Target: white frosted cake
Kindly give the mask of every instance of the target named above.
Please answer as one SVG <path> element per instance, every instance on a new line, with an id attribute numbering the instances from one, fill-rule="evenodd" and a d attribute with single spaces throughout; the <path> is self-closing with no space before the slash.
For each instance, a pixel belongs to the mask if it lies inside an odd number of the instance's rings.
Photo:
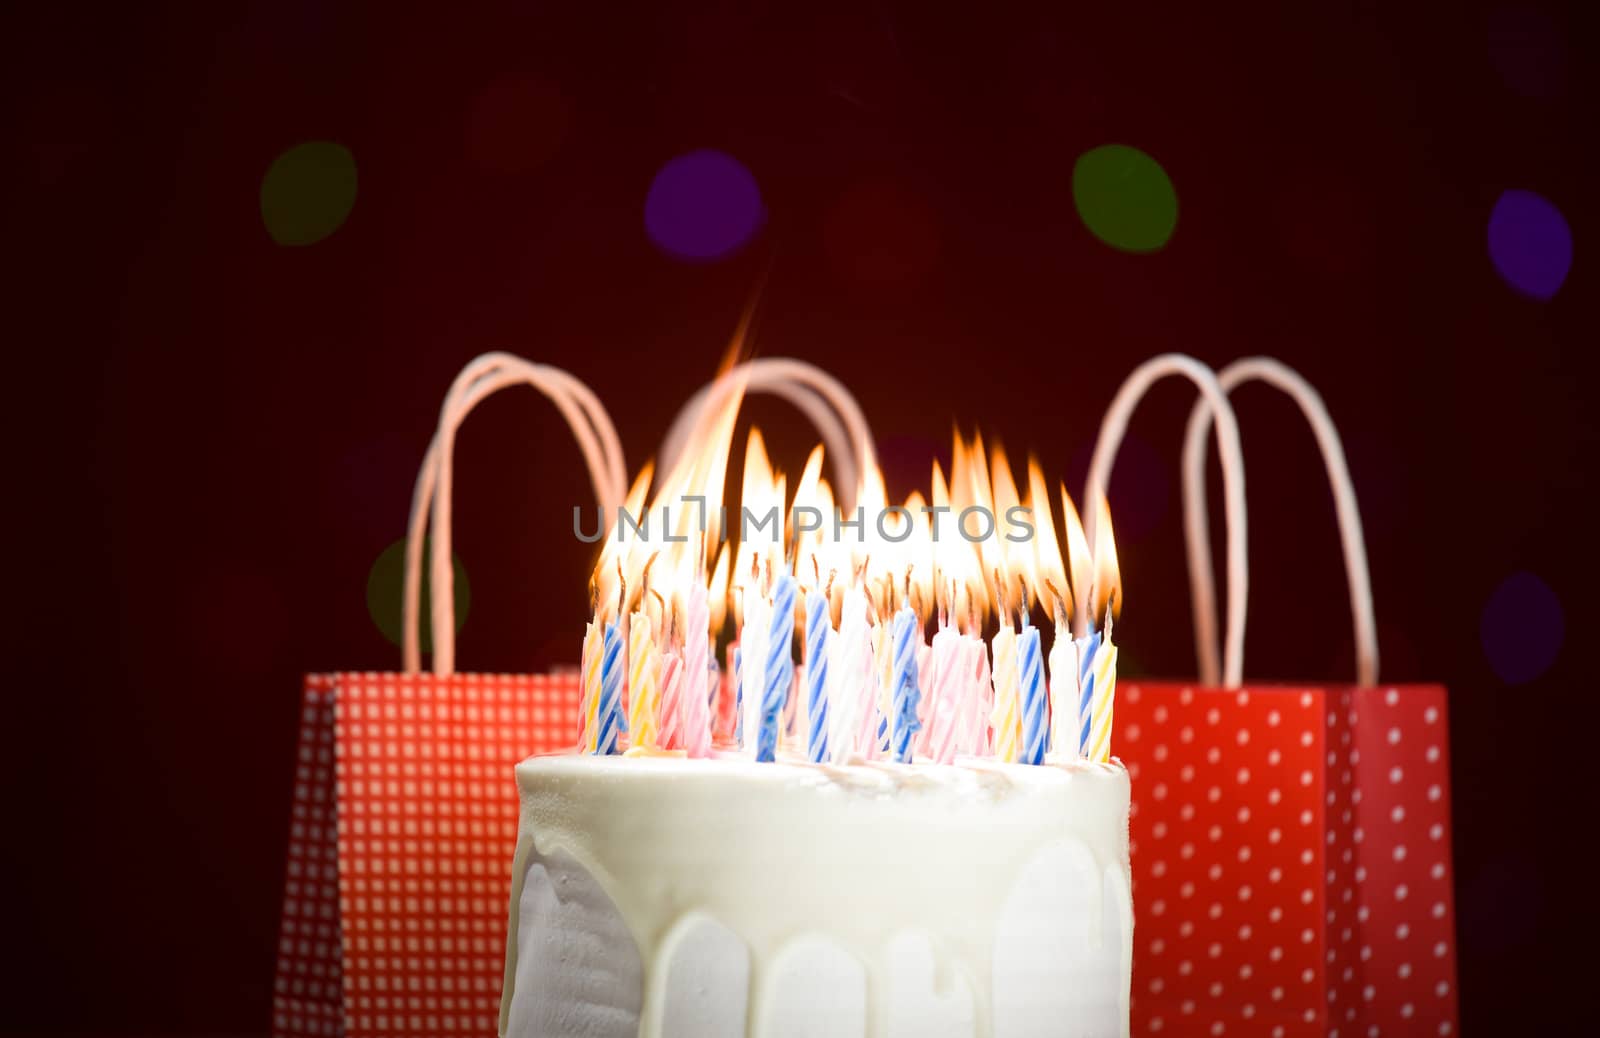
<path id="1" fill-rule="evenodd" d="M 1132 923 L 1128 844 L 1129 778 L 1120 763 L 1003 764 L 977 759 L 946 765 L 755 763 L 749 760 L 571 755 L 527 759 L 516 769 L 521 805 L 500 1031 L 505 1038 L 732 1038 L 899 1036 L 922 1038 L 1127 1035 Z"/>

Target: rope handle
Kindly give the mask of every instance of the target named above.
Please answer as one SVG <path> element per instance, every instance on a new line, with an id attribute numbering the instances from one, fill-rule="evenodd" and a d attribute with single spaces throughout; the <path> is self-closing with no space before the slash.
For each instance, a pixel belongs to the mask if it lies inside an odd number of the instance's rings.
<path id="1" fill-rule="evenodd" d="M 626 493 L 626 470 L 620 440 L 604 406 L 585 384 L 558 368 L 532 363 L 505 352 L 490 352 L 471 361 L 455 378 L 442 406 L 438 428 L 428 448 L 415 483 L 407 535 L 403 592 L 403 668 L 407 674 L 421 671 L 420 630 L 421 554 L 431 515 L 429 580 L 434 673 L 446 677 L 455 671 L 452 530 L 453 449 L 457 428 L 480 402 L 504 388 L 525 383 L 541 391 L 556 405 L 577 439 L 603 512 L 619 507 Z"/>
<path id="2" fill-rule="evenodd" d="M 1200 638 L 1200 617 L 1215 624 L 1214 590 L 1208 582 L 1204 588 L 1210 596 L 1202 605 L 1196 585 L 1197 652 L 1202 683 L 1236 686 L 1241 682 L 1248 582 L 1244 465 L 1237 424 L 1229 400 L 1214 370 L 1190 356 L 1164 353 L 1143 363 L 1126 378 L 1103 417 L 1089 471 L 1082 508 L 1087 542 L 1094 552 L 1099 501 L 1108 486 L 1114 461 L 1133 412 L 1153 383 L 1172 375 L 1187 377 L 1199 389 L 1208 418 L 1214 414 L 1223 472 L 1227 535 L 1228 607 L 1225 660 L 1219 675 L 1214 629 L 1207 628 L 1208 637 Z M 1075 635 L 1082 637 L 1088 627 L 1088 587 L 1075 589 L 1076 601 Z M 1191 527 L 1188 551 L 1191 558 L 1198 557 Z"/>
<path id="3" fill-rule="evenodd" d="M 1363 687 L 1374 687 L 1378 682 L 1379 658 L 1370 574 L 1362 524 L 1341 439 L 1318 391 L 1297 372 L 1273 358 L 1254 357 L 1239 359 L 1218 372 L 1217 379 L 1225 394 L 1247 381 L 1260 380 L 1286 393 L 1296 402 L 1315 434 L 1333 494 L 1347 576 L 1356 648 L 1357 682 Z M 1194 604 L 1197 645 L 1210 645 L 1215 653 L 1215 594 L 1208 528 L 1205 468 L 1208 434 L 1212 413 L 1208 399 L 1197 402 L 1189 417 L 1182 457 L 1182 492 L 1192 600 Z"/>

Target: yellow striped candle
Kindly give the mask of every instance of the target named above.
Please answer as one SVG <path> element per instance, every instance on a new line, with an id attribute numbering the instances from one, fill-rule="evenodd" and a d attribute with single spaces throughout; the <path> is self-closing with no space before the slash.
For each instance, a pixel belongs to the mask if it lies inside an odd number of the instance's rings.
<path id="1" fill-rule="evenodd" d="M 582 650 L 581 686 L 582 694 L 580 713 L 581 723 L 580 752 L 593 753 L 596 745 L 597 721 L 600 694 L 603 645 L 602 625 L 597 621 L 587 625 Z"/>
<path id="2" fill-rule="evenodd" d="M 651 622 L 647 613 L 641 611 L 632 613 L 629 642 L 629 697 L 628 724 L 630 739 L 630 752 L 658 749 L 658 720 L 660 692 L 658 680 L 659 661 L 653 642 Z"/>
<path id="3" fill-rule="evenodd" d="M 1018 761 L 1021 733 L 1016 634 L 1008 623 L 1002 622 L 992 641 L 994 703 L 990 718 L 993 734 L 995 759 L 1002 762 L 1013 763 Z"/>
<path id="4" fill-rule="evenodd" d="M 1086 755 L 1089 760 L 1100 763 L 1109 763 L 1116 676 L 1117 647 L 1110 641 L 1109 634 L 1102 640 L 1094 662 L 1094 688 L 1091 709 L 1091 726 L 1089 750 Z"/>

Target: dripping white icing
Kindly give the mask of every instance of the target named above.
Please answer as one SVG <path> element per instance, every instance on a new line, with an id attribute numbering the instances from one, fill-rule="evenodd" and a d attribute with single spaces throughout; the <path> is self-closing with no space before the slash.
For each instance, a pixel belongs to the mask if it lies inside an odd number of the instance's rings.
<path id="1" fill-rule="evenodd" d="M 768 1038 L 772 1009 L 785 997 L 781 977 L 810 961 L 814 980 L 839 969 L 837 955 L 855 962 L 864 975 L 864 1033 L 877 1037 L 914 1031 L 901 1021 L 913 996 L 926 1002 L 917 1018 L 958 1021 L 918 1033 L 990 1035 L 993 1023 L 1030 1012 L 1017 984 L 1064 988 L 1063 970 L 1100 991 L 1079 990 L 1073 1004 L 1122 1013 L 1113 1033 L 1124 1031 L 1131 964 L 1127 856 L 1128 778 L 1121 765 L 1057 764 L 1035 767 L 972 761 L 950 766 L 759 764 L 745 761 L 553 757 L 528 760 L 516 769 L 523 804 L 513 903 L 518 902 L 528 867 L 559 853 L 579 864 L 614 905 L 644 965 L 638 1033 L 650 1038 L 674 1032 L 690 999 L 675 990 L 691 920 L 713 921 L 722 934 L 716 951 L 689 952 L 700 983 L 729 985 L 728 968 L 748 970 L 750 1038 Z M 1061 933 L 1060 941 L 1029 933 L 1023 942 L 1043 940 L 1063 959 L 1016 957 L 996 945 L 997 929 L 1019 913 Z M 502 1032 L 525 971 L 508 964 Z M 514 912 L 509 957 L 515 962 L 518 920 Z"/>

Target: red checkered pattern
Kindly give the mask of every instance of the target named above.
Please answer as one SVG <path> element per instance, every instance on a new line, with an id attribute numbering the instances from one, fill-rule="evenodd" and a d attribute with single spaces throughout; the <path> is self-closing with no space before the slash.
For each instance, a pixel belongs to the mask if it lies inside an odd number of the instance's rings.
<path id="1" fill-rule="evenodd" d="M 1226 691 L 1126 682 L 1119 689 L 1113 750 L 1128 766 L 1133 781 L 1132 855 L 1136 919 L 1132 1016 L 1134 1034 L 1310 1036 L 1452 1035 L 1456 1026 L 1445 690 L 1436 686 L 1372 689 L 1266 688 Z"/>
<path id="2" fill-rule="evenodd" d="M 518 811 L 512 766 L 529 755 L 571 747 L 578 733 L 578 676 L 346 674 L 309 676 L 305 690 L 274 1004 L 274 1034 L 283 1038 L 318 1035 L 487 1036 L 496 1032 Z"/>

